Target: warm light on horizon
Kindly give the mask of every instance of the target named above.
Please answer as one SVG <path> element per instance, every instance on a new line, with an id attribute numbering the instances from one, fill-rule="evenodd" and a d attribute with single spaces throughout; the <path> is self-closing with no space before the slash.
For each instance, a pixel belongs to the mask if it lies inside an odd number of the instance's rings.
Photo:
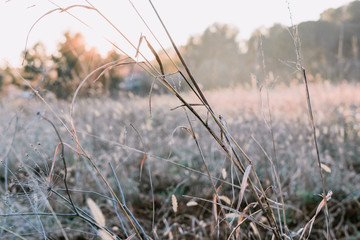
<path id="1" fill-rule="evenodd" d="M 190 36 L 200 34 L 209 26 L 216 22 L 227 24 L 237 27 L 240 32 L 239 39 L 247 39 L 254 30 L 262 26 L 269 27 L 276 23 L 280 23 L 287 26 L 291 25 L 289 9 L 295 24 L 305 21 L 318 19 L 321 12 L 329 8 L 335 8 L 352 1 L 347 0 L 333 0 L 324 2 L 316 1 L 284 0 L 268 1 L 262 0 L 250 1 L 243 4 L 236 0 L 216 1 L 199 0 L 195 1 L 186 0 L 178 1 L 154 1 L 153 2 L 177 44 L 184 45 Z M 100 54 L 104 55 L 113 48 L 105 39 L 109 39 L 122 48 L 132 56 L 136 54 L 136 49 L 124 40 L 122 36 L 94 11 L 78 7 L 68 10 L 73 16 L 63 12 L 56 11 L 46 16 L 35 25 L 29 37 L 28 47 L 32 47 L 37 42 L 43 42 L 49 54 L 55 52 L 58 43 L 63 40 L 63 35 L 65 31 L 78 32 L 85 36 L 87 45 L 96 47 Z M 21 53 L 24 49 L 27 35 L 32 25 L 44 14 L 58 7 L 54 4 L 63 7 L 70 6 L 63 1 L 44 1 L 40 3 L 36 1 L 19 1 L 11 0 L 0 3 L 0 31 L 3 32 L 0 47 L 0 62 L 8 61 L 14 66 L 20 66 L 22 60 Z M 132 7 L 129 1 L 105 1 L 95 0 L 90 2 L 97 8 L 133 43 L 137 43 L 142 33 L 152 42 L 156 43 Z M 139 0 L 133 0 L 134 4 L 165 48 L 171 46 L 149 3 Z M 88 4 L 84 1 L 72 1 L 71 4 Z M 86 23 L 85 25 L 72 16 L 77 17 Z M 157 49 L 161 48 L 156 44 Z"/>

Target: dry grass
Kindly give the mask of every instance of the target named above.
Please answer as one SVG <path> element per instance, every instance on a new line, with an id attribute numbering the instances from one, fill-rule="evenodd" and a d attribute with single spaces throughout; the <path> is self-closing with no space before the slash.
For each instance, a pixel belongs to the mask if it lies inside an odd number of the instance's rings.
<path id="1" fill-rule="evenodd" d="M 224 238 L 228 233 L 221 220 L 223 216 L 218 211 L 218 223 L 214 218 L 214 210 L 211 186 L 197 148 L 190 134 L 179 127 L 188 125 L 182 109 L 170 110 L 181 104 L 169 95 L 153 97 L 152 114 L 150 118 L 147 98 L 130 97 L 120 101 L 97 99 L 79 101 L 76 107 L 75 122 L 77 126 L 79 140 L 112 186 L 118 185 L 107 163 L 111 162 L 119 179 L 129 207 L 147 233 L 152 233 L 152 193 L 149 179 L 150 165 L 154 195 L 155 215 L 154 224 L 158 238 L 177 237 L 181 239 L 208 238 Z M 87 224 L 61 213 L 71 214 L 68 204 L 57 195 L 46 190 L 48 177 L 58 139 L 51 126 L 41 116 L 54 117 L 39 100 L 31 99 L 21 110 L 2 104 L 2 159 L 7 159 L 8 166 L 7 181 L 8 195 L 2 183 L 2 211 L 3 227 L 29 239 L 38 239 L 44 234 L 53 239 L 62 236 L 56 217 L 71 240 L 77 237 L 89 238 L 98 231 Z M 322 162 L 331 169 L 331 173 L 325 172 L 326 181 L 333 194 L 330 207 L 331 232 L 338 239 L 357 235 L 359 231 L 358 218 L 360 160 L 359 156 L 360 132 L 360 110 L 359 85 L 343 84 L 336 86 L 321 84 L 311 85 Z M 277 88 L 270 91 L 275 139 L 286 208 L 288 228 L 294 233 L 300 230 L 313 215 L 321 199 L 317 194 L 321 192 L 321 185 L 317 172 L 309 126 L 301 86 L 295 86 L 288 88 Z M 258 141 L 267 152 L 271 152 L 271 138 L 262 118 L 258 91 L 238 88 L 206 92 L 210 103 L 223 115 L 233 136 L 248 154 L 265 188 L 272 187 L 270 165 L 261 149 L 254 140 Z M 78 208 L 90 212 L 86 207 L 86 198 L 94 198 L 106 217 L 107 229 L 121 237 L 125 237 L 110 195 L 90 165 L 70 149 L 65 147 L 65 157 L 68 163 L 68 180 L 73 200 Z M 241 180 L 221 149 L 203 128 L 189 115 L 201 147 L 204 157 L 213 180 L 227 215 L 231 213 L 230 208 L 236 208 Z M 54 191 L 66 197 L 62 181 L 63 169 L 61 161 L 57 159 L 50 185 Z M 250 224 L 247 220 L 236 233 L 239 237 L 252 239 L 259 235 L 265 238 L 261 225 Z M 323 238 L 324 224 L 323 215 L 319 214 L 314 223 L 312 237 Z M 67 102 L 49 102 L 64 121 L 70 117 L 65 113 L 68 106 Z M 253 212 L 251 203 L 255 200 L 247 190 L 240 210 L 244 213 Z M 58 126 L 64 143 L 75 146 L 63 127 Z M 147 157 L 142 170 L 142 177 L 140 181 L 140 166 L 145 153 Z M 2 231 L 2 237 L 9 238 L 14 235 L 9 231 Z M 173 211 L 174 195 L 178 202 L 176 216 Z M 265 219 L 258 213 L 253 216 L 261 224 Z M 50 216 L 35 216 L 35 212 L 46 213 Z M 49 210 L 48 204 L 58 216 L 54 217 Z M 268 188 L 268 197 L 272 199 L 273 191 Z M 125 221 L 124 225 L 130 235 L 129 225 Z M 186 205 L 191 199 L 198 204 Z M 4 166 L 0 172 L 4 180 Z M 229 184 L 233 181 L 235 185 L 234 190 Z M 226 174 L 225 183 L 220 182 Z M 233 226 L 240 222 L 239 216 Z"/>
<path id="2" fill-rule="evenodd" d="M 163 67 L 162 61 L 146 37 L 145 42 L 155 57 L 156 63 L 148 61 L 137 47 L 97 9 L 87 1 L 88 5 L 76 5 L 56 9 L 45 14 L 39 20 L 54 12 L 67 12 L 76 7 L 95 12 L 132 46 L 142 61 L 135 61 L 130 56 L 99 67 L 85 77 L 74 93 L 72 103 L 44 99 L 39 91 L 35 90 L 27 80 L 22 80 L 34 91 L 34 97 L 23 102 L 22 106 L 16 106 L 5 99 L 1 109 L 2 139 L 0 146 L 1 160 L 1 221 L 0 238 L 9 239 L 14 237 L 32 239 L 130 239 L 134 237 L 145 239 L 300 239 L 308 237 L 334 239 L 359 237 L 359 206 L 360 136 L 359 85 L 344 84 L 336 86 L 318 83 L 310 86 L 316 128 L 311 127 L 306 106 L 310 106 L 302 86 L 277 87 L 261 98 L 258 90 L 237 88 L 208 92 L 203 92 L 189 69 L 159 16 L 158 16 L 182 66 L 173 65 L 175 72 L 169 75 Z M 83 86 L 90 78 L 98 79 L 107 69 L 135 63 L 169 91 L 171 95 L 153 96 L 150 115 L 149 98 L 123 96 L 117 101 L 104 98 L 76 99 Z M 190 91 L 184 93 L 172 82 L 177 79 Z M 320 150 L 318 156 L 315 150 L 313 136 L 317 137 Z M 294 34 L 295 47 L 299 57 L 298 39 Z M 121 46 L 109 42 L 121 51 Z"/>

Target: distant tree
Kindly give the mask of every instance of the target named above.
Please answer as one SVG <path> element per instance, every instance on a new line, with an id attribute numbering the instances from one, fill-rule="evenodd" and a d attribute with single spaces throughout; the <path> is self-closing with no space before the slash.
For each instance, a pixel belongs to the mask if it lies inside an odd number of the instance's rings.
<path id="1" fill-rule="evenodd" d="M 337 28 L 337 34 L 334 35 L 337 36 L 337 47 L 332 51 L 336 54 L 337 60 L 337 68 L 333 68 L 334 71 L 338 72 L 339 77 L 342 81 L 343 78 L 348 79 L 354 79 L 358 80 L 360 76 L 358 53 L 359 46 L 358 39 L 360 39 L 360 1 L 353 1 L 347 5 L 340 7 L 336 9 L 330 9 L 321 14 L 320 20 L 328 22 L 336 26 Z"/>
<path id="2" fill-rule="evenodd" d="M 360 76 L 358 54 L 358 39 L 360 39 L 360 25 L 358 24 L 360 17 L 360 2 L 354 2 L 350 4 L 337 9 L 329 9 L 322 14 L 319 21 L 312 21 L 300 23 L 298 27 L 301 44 L 302 63 L 310 75 L 319 75 L 324 79 L 330 79 L 334 81 L 346 79 L 358 79 Z M 284 82 L 290 82 L 294 77 L 295 65 L 291 62 L 296 62 L 297 58 L 295 53 L 295 49 L 292 29 L 277 24 L 259 34 L 259 31 L 254 33 L 248 42 L 248 50 L 247 54 L 249 61 L 254 66 L 249 66 L 252 72 L 258 74 L 263 62 L 262 59 L 264 55 L 264 61 L 267 71 L 272 71 L 278 80 Z"/>
<path id="3" fill-rule="evenodd" d="M 343 16 L 343 10 L 340 8 L 337 9 L 331 8 L 326 10 L 322 13 L 321 12 L 320 19 L 322 21 L 331 22 L 336 24 L 340 24 L 345 20 Z"/>
<path id="4" fill-rule="evenodd" d="M 208 89 L 218 87 L 227 87 L 233 84 L 240 83 L 243 81 L 241 73 L 242 55 L 240 51 L 239 43 L 237 40 L 238 30 L 227 25 L 215 24 L 206 29 L 204 33 L 200 36 L 190 38 L 185 48 L 185 56 L 198 82 Z"/>
<path id="5" fill-rule="evenodd" d="M 289 81 L 289 67 L 283 62 L 292 61 L 292 62 L 296 61 L 296 56 L 294 48 L 293 40 L 286 27 L 279 24 L 274 24 L 271 28 L 267 29 L 258 30 L 253 33 L 247 44 L 248 48 L 247 56 L 248 62 L 247 60 L 248 68 L 252 74 L 256 75 L 258 81 L 267 78 L 264 75 L 264 66 L 266 72 L 273 72 L 279 81 Z"/>
<path id="6" fill-rule="evenodd" d="M 4 82 L 3 84 L 4 77 L 3 73 L 4 75 L 4 73 L 2 69 L 0 69 L 0 91 L 1 93 L 2 89 Z"/>
<path id="7" fill-rule="evenodd" d="M 342 6 L 336 9 L 330 8 L 332 9 L 325 10 L 320 16 L 320 20 L 330 22 L 339 25 L 343 24 L 345 22 L 351 23 L 358 24 L 360 20 L 360 1 L 354 1 L 346 5 Z"/>
<path id="8" fill-rule="evenodd" d="M 325 79 L 335 79 L 337 76 L 337 69 L 333 66 L 336 66 L 337 62 L 338 55 L 339 31 L 339 27 L 335 24 L 323 21 L 311 22 L 313 21 L 301 23 L 298 27 L 302 45 L 302 51 L 304 58 L 304 63 L 309 73 L 315 74 L 319 74 Z"/>
<path id="9" fill-rule="evenodd" d="M 2 70 L 3 80 L 3 87 L 10 85 L 15 85 L 13 86 L 21 87 L 23 82 L 23 81 L 16 76 L 12 68 L 8 65 Z"/>
<path id="10" fill-rule="evenodd" d="M 47 66 L 49 63 L 50 58 L 49 57 L 46 52 L 46 48 L 43 43 L 39 42 L 32 47 L 28 49 L 27 49 L 25 53 L 23 53 L 24 59 L 24 66 L 22 70 L 22 74 L 24 78 L 31 81 L 36 84 L 39 84 L 41 80 L 44 76 L 46 73 Z"/>
<path id="11" fill-rule="evenodd" d="M 58 98 L 66 99 L 70 97 L 83 79 L 93 70 L 102 64 L 102 59 L 101 57 L 95 48 L 87 49 L 84 37 L 79 32 L 73 35 L 68 31 L 65 35 L 65 41 L 59 44 L 57 53 L 52 55 L 52 60 L 55 65 L 56 76 L 49 80 L 47 84 L 47 88 L 55 93 Z M 101 90 L 102 86 L 96 88 L 96 86 L 91 83 L 90 79 L 82 88 L 86 90 L 80 93 L 80 95 L 91 93 L 95 93 Z"/>

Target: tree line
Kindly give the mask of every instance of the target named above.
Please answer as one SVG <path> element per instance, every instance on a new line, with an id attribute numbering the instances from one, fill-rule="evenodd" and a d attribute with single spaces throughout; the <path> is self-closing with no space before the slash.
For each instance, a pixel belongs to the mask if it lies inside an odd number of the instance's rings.
<path id="1" fill-rule="evenodd" d="M 297 58 L 294 45 L 293 29 L 277 24 L 268 29 L 257 29 L 247 41 L 240 41 L 238 37 L 239 29 L 223 24 L 213 24 L 200 35 L 191 37 L 182 49 L 185 58 L 199 83 L 206 89 L 251 84 L 253 80 L 261 81 L 266 79 L 287 84 L 295 82 L 300 80 L 295 65 Z M 355 1 L 347 5 L 336 9 L 329 9 L 322 13 L 318 21 L 310 21 L 301 23 L 297 27 L 301 42 L 301 49 L 303 64 L 307 70 L 310 80 L 315 81 L 325 79 L 334 82 L 339 82 L 344 80 L 355 81 L 360 79 L 359 45 L 360 31 L 360 1 Z M 73 34 L 67 31 L 64 42 L 59 43 L 57 51 L 50 56 L 46 54 L 45 47 L 42 43 L 37 43 L 25 52 L 24 65 L 19 71 L 23 77 L 51 92 L 55 94 L 57 98 L 69 99 L 78 85 L 91 71 L 104 64 L 125 57 L 113 50 L 103 57 L 99 54 L 96 49 L 87 47 L 84 37 L 79 33 Z M 84 96 L 103 94 L 116 98 L 121 91 L 131 91 L 135 93 L 142 94 L 149 91 L 152 81 L 148 75 L 131 65 L 109 69 L 94 85 L 91 81 L 86 83 L 79 95 Z M 8 66 L 0 70 L 0 89 L 12 84 L 26 90 L 24 84 Z M 161 58 L 165 67 L 172 64 L 165 58 Z M 164 91 L 159 87 L 153 91 L 158 92 Z M 164 55 L 159 53 L 160 58 Z"/>

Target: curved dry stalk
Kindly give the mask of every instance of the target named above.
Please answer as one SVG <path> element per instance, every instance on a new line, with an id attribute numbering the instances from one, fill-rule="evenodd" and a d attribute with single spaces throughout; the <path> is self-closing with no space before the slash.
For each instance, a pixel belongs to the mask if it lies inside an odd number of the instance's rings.
<path id="1" fill-rule="evenodd" d="M 29 36 L 32 31 L 32 30 L 38 22 L 46 16 L 49 15 L 54 12 L 58 11 L 61 13 L 65 12 L 76 19 L 78 21 L 85 25 L 87 27 L 93 30 L 88 24 L 69 12 L 68 10 L 72 9 L 73 8 L 83 8 L 88 10 L 92 10 L 96 12 L 108 23 L 130 44 L 135 50 L 136 48 L 128 38 L 109 20 L 96 8 L 88 1 L 85 1 L 92 6 L 80 5 L 72 5 L 65 8 L 63 8 L 52 2 L 57 8 L 49 11 L 44 14 L 39 18 L 36 21 L 31 27 L 29 31 L 28 32 L 25 45 L 25 52 L 26 54 L 27 45 Z M 114 47 L 120 51 L 122 53 L 128 57 L 131 58 L 127 53 L 118 46 L 115 43 L 104 36 L 103 37 L 104 39 Z M 158 73 L 156 69 L 146 57 L 140 52 L 139 53 L 145 60 L 149 66 L 148 67 Z M 155 78 L 155 74 L 152 74 L 149 70 L 145 68 L 141 65 L 139 65 L 142 69 Z M 23 59 L 25 60 L 26 55 Z"/>
<path id="2" fill-rule="evenodd" d="M 327 195 L 325 197 L 319 204 L 314 215 L 311 219 L 305 226 L 303 229 L 302 233 L 299 239 L 303 239 L 304 234 L 305 235 L 307 228 L 309 228 L 309 231 L 307 239 L 311 236 L 310 235 L 312 229 L 313 223 L 314 223 L 317 216 L 323 207 L 326 206 L 326 202 L 330 200 L 332 195 L 332 191 L 329 191 Z"/>
<path id="3" fill-rule="evenodd" d="M 62 160 L 64 167 L 64 179 L 63 179 L 66 191 L 67 194 L 72 207 L 77 215 L 79 215 L 79 214 L 70 194 L 67 182 L 67 166 L 64 154 L 64 145 L 61 136 L 53 122 L 47 118 L 43 116 L 41 117 L 46 121 L 50 123 L 56 133 L 57 136 L 60 142 L 61 150 L 60 157 Z M 52 169 L 50 173 L 51 175 L 52 171 Z M 50 180 L 49 183 L 50 185 Z M 53 170 L 53 167 L 52 168 Z"/>
<path id="4" fill-rule="evenodd" d="M 47 12 L 41 16 L 41 17 L 36 20 L 30 28 L 27 34 L 25 42 L 24 54 L 24 58 L 22 64 L 23 65 L 26 58 L 27 52 L 27 47 L 28 41 L 30 34 L 37 23 L 42 19 L 48 15 L 56 11 L 60 11 L 61 9 L 62 8 L 57 8 Z"/>
<path id="5" fill-rule="evenodd" d="M 121 61 L 127 60 L 129 58 L 125 58 L 125 59 L 116 60 L 105 64 L 97 68 L 87 75 L 81 82 L 78 86 L 75 92 L 70 105 L 70 122 L 73 123 L 73 117 L 72 117 L 74 113 L 75 101 L 79 92 L 81 88 L 90 77 L 91 77 L 97 72 L 103 69 L 104 69 L 100 74 L 98 77 L 101 77 L 102 73 L 103 75 L 107 69 L 115 66 L 121 66 Z M 124 64 L 128 64 L 130 63 L 126 63 Z"/>

